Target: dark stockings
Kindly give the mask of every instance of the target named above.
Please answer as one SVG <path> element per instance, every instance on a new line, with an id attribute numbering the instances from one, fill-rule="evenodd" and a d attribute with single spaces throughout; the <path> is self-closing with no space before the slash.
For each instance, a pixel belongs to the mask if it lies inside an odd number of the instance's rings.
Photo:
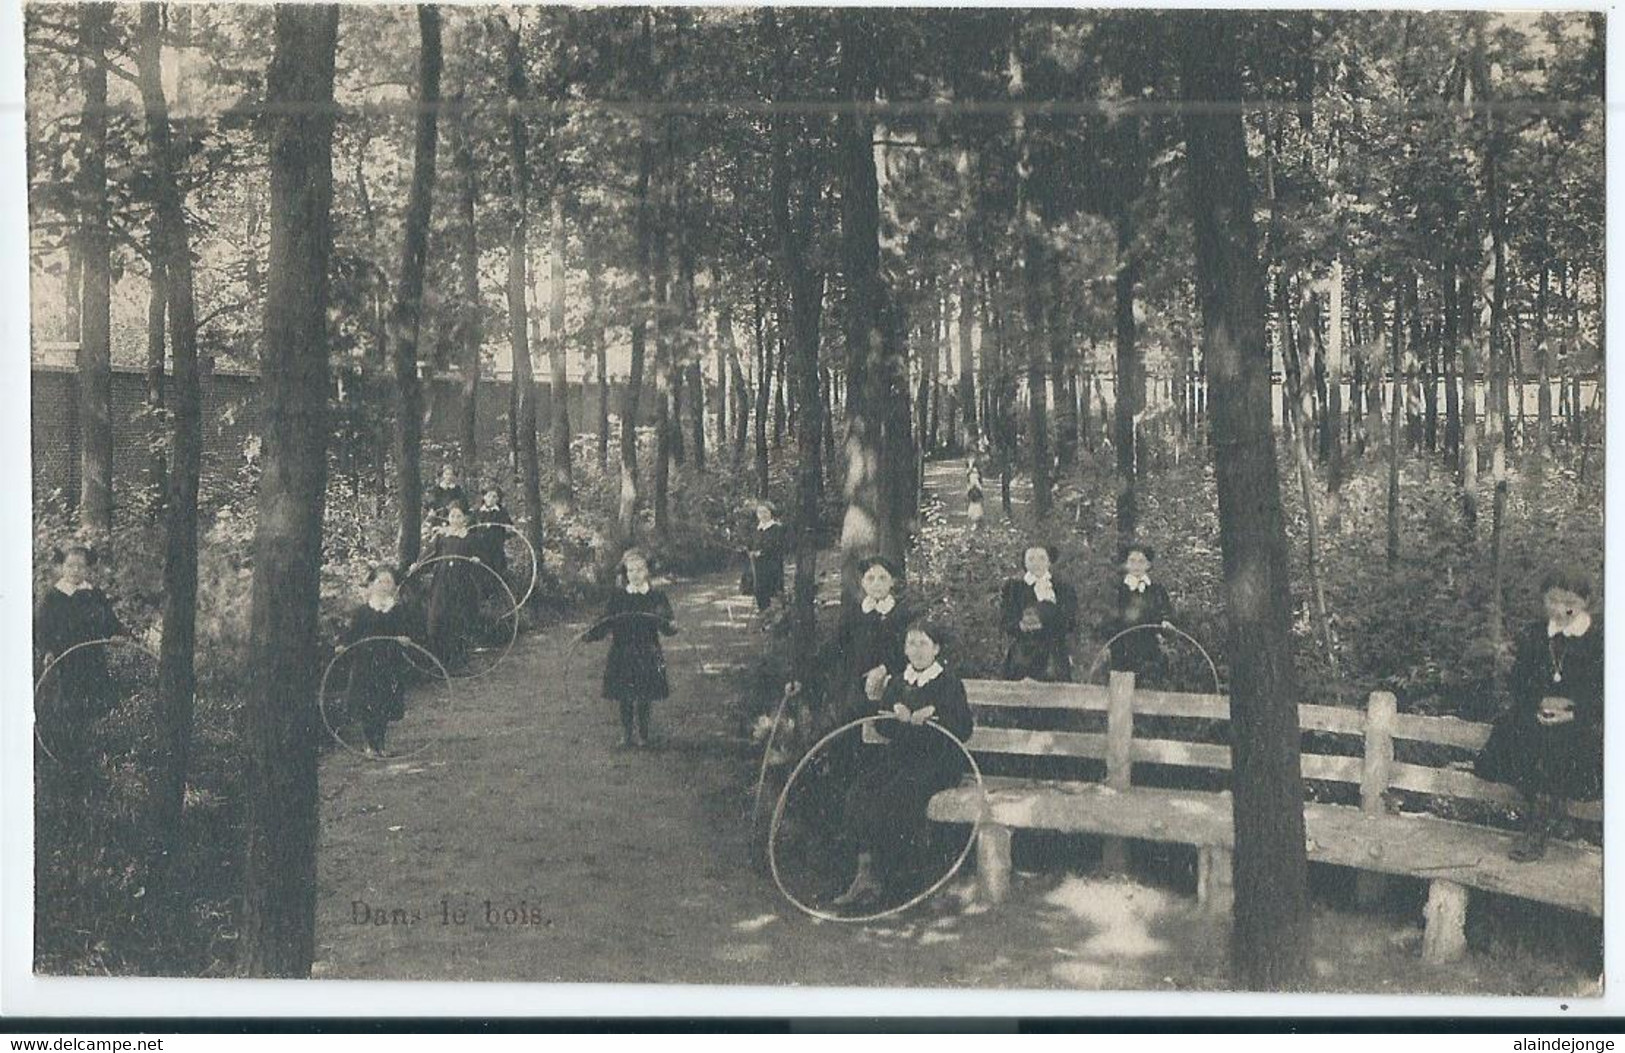
<path id="1" fill-rule="evenodd" d="M 634 729 L 636 732 L 636 741 L 644 745 L 648 745 L 651 713 L 651 703 L 647 701 L 634 702 L 630 700 L 620 700 L 619 705 L 621 722 L 623 726 L 624 744 L 631 745 L 634 741 Z"/>

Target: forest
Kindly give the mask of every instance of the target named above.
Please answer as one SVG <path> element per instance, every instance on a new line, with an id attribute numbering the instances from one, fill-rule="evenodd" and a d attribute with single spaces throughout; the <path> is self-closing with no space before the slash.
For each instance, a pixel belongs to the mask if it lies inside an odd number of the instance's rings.
<path id="1" fill-rule="evenodd" d="M 1409 711 L 1489 719 L 1504 700 L 1516 626 L 1539 611 L 1540 575 L 1554 564 L 1601 579 L 1604 464 L 1604 25 L 1601 13 L 544 7 L 32 3 L 25 12 L 33 350 L 72 349 L 77 486 L 35 492 L 35 579 L 49 589 L 54 545 L 89 539 L 124 624 L 159 628 L 152 710 L 132 722 L 84 823 L 40 781 L 36 967 L 52 973 L 308 976 L 314 955 L 320 728 L 313 700 L 342 603 L 371 565 L 412 566 L 427 546 L 424 497 L 444 465 L 505 494 L 540 568 L 523 627 L 537 633 L 602 594 L 622 551 L 636 544 L 670 575 L 735 568 L 756 499 L 772 498 L 790 529 L 793 578 L 774 659 L 802 677 L 818 662 L 820 568 L 857 594 L 860 561 L 879 553 L 902 569 L 913 605 L 961 626 L 965 675 L 989 675 L 999 641 L 975 627 L 1026 543 L 1049 542 L 1078 582 L 1110 578 L 1119 544 L 1151 541 L 1185 627 L 1209 646 L 1238 703 L 1253 699 L 1252 748 L 1237 743 L 1239 985 L 1274 989 L 1302 971 L 1306 901 L 1249 913 L 1291 867 L 1290 825 L 1240 823 L 1296 793 L 1296 699 L 1347 703 L 1389 689 Z M 978 457 L 997 513 L 981 533 L 950 532 L 924 481 L 931 462 Z M 232 456 L 206 452 L 208 377 L 227 368 L 254 373 L 253 434 Z M 114 403 L 117 372 L 144 378 L 140 405 Z M 144 442 L 116 449 L 131 421 Z"/>

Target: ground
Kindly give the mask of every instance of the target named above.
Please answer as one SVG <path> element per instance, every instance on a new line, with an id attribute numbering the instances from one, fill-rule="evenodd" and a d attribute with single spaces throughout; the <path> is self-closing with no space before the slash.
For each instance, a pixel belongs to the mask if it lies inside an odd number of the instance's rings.
<path id="1" fill-rule="evenodd" d="M 1017 879 L 1010 900 L 991 910 L 975 902 L 968 871 L 924 907 L 869 926 L 819 922 L 796 913 L 751 859 L 748 783 L 753 757 L 738 723 L 737 673 L 764 645 L 733 574 L 670 584 L 681 633 L 668 642 L 673 697 L 655 707 L 656 749 L 622 751 L 617 716 L 597 692 L 605 645 L 575 645 L 585 618 L 521 638 L 501 666 L 477 680 L 459 682 L 451 707 L 442 693 L 417 692 L 394 745 L 423 752 L 381 763 L 336 749 L 323 762 L 316 977 L 334 978 L 1163 990 L 1224 989 L 1227 923 L 1200 915 L 1178 858 L 1142 859 L 1142 881 L 1093 875 L 1085 852 L 1039 857 L 1017 842 Z M 1364 916 L 1323 907 L 1315 924 L 1317 985 L 1335 991 L 1576 993 L 1585 985 L 1575 972 L 1518 955 L 1474 954 L 1466 963 L 1434 968 L 1419 961 L 1420 910 Z M 951 488 L 953 471 L 936 469 L 936 489 Z"/>

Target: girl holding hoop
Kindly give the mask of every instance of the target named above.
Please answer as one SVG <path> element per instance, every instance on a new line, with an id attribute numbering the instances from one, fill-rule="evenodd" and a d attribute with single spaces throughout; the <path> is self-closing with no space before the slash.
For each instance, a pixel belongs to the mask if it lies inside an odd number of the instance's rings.
<path id="1" fill-rule="evenodd" d="M 1053 580 L 1052 571 L 1057 552 L 1050 546 L 1035 545 L 1027 548 L 1024 554 L 1024 577 L 1007 579 L 1001 593 L 1001 628 L 1010 639 L 1003 667 L 1003 679 L 1069 682 L 1073 673 L 1068 643 L 1077 625 L 1078 601 L 1072 586 Z"/>
<path id="2" fill-rule="evenodd" d="M 484 572 L 464 559 L 454 559 L 435 564 L 427 602 L 427 633 L 430 650 L 449 669 L 456 669 L 465 662 L 480 624 L 478 587 L 475 576 Z M 445 556 L 458 556 L 476 559 L 480 556 L 480 539 L 472 532 L 473 522 L 461 498 L 452 498 L 446 506 L 447 523 L 436 538 L 425 561 Z"/>
<path id="3" fill-rule="evenodd" d="M 857 853 L 857 870 L 850 887 L 833 902 L 841 907 L 873 900 L 883 895 L 887 885 L 904 872 L 930 830 L 925 810 L 932 795 L 957 783 L 962 775 L 962 753 L 936 731 L 923 725 L 935 722 L 961 742 L 970 737 L 974 723 L 963 682 L 940 662 L 946 634 L 928 622 L 916 621 L 907 628 L 905 646 L 907 664 L 900 675 L 890 676 L 877 696 L 878 711 L 898 718 L 872 725 L 879 740 L 847 795 L 843 826 L 846 837 Z"/>
<path id="4" fill-rule="evenodd" d="M 388 725 L 404 717 L 406 684 L 411 666 L 404 648 L 385 645 L 380 642 L 361 647 L 351 661 L 348 683 L 348 698 L 362 729 L 364 741 L 363 754 L 369 757 L 385 756 L 385 735 Z M 342 642 L 347 648 L 371 637 L 412 638 L 415 626 L 410 609 L 399 599 L 397 573 L 392 567 L 382 566 L 371 569 L 366 579 L 363 602 L 354 612 Z"/>
<path id="5" fill-rule="evenodd" d="M 506 547 L 508 532 L 506 528 L 514 526 L 514 520 L 503 504 L 503 496 L 500 488 L 490 487 L 483 492 L 481 505 L 474 514 L 481 561 L 505 578 L 508 570 Z"/>
<path id="6" fill-rule="evenodd" d="M 1133 672 L 1138 680 L 1165 673 L 1166 663 L 1160 634 L 1155 632 L 1126 633 L 1128 629 L 1141 625 L 1172 628 L 1173 606 L 1167 590 L 1161 585 L 1151 581 L 1149 575 L 1156 554 L 1151 545 L 1134 541 L 1120 548 L 1120 567 L 1124 575 L 1115 588 L 1113 612 L 1102 627 L 1102 635 L 1109 639 L 1121 633 L 1127 634 L 1111 643 L 1109 669 Z"/>
<path id="7" fill-rule="evenodd" d="M 670 696 L 666 664 L 659 637 L 676 634 L 671 604 L 665 593 L 650 586 L 648 560 L 638 549 L 629 549 L 620 560 L 620 574 L 624 574 L 624 584 L 611 596 L 604 614 L 582 638 L 587 643 L 612 638 L 606 661 L 602 688 L 604 697 L 618 703 L 623 732 L 622 748 L 649 746 L 652 703 Z"/>
<path id="8" fill-rule="evenodd" d="M 51 725 L 51 740 L 75 752 L 88 745 L 89 725 L 109 713 L 118 703 L 117 688 L 109 672 L 105 648 L 86 647 L 64 655 L 78 644 L 131 635 L 113 610 L 107 595 L 89 579 L 97 558 L 91 547 L 76 542 L 54 552 L 54 561 L 58 568 L 58 580 L 39 603 L 34 619 L 34 642 L 41 673 L 59 656 L 66 656 L 55 666 L 57 691 L 54 705 L 41 722 Z"/>

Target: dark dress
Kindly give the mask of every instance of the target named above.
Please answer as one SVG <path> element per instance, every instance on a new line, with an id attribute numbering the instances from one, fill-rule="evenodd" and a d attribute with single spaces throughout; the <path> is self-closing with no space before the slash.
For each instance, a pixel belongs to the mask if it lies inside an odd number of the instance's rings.
<path id="1" fill-rule="evenodd" d="M 875 704 L 864 695 L 863 679 L 869 670 L 883 665 L 891 675 L 900 674 L 906 664 L 904 644 L 911 614 L 899 601 L 886 614 L 876 610 L 864 613 L 860 601 L 843 603 L 835 638 L 819 652 L 818 667 L 825 677 L 823 691 L 832 712 L 842 715 L 843 722 L 872 712 Z"/>
<path id="2" fill-rule="evenodd" d="M 1527 795 L 1545 795 L 1574 800 L 1590 800 L 1601 796 L 1603 756 L 1603 631 L 1595 619 L 1586 633 L 1579 637 L 1549 636 L 1545 621 L 1530 624 L 1519 638 L 1511 679 L 1512 705 L 1496 724 L 1474 767 L 1479 777 L 1516 786 Z M 1541 700 L 1548 695 L 1572 700 L 1574 721 L 1547 727 L 1537 721 Z"/>
<path id="3" fill-rule="evenodd" d="M 482 621 L 479 606 L 481 583 L 478 579 L 486 574 L 478 566 L 461 559 L 451 559 L 433 565 L 426 607 L 427 648 L 449 669 L 455 669 L 465 662 L 472 644 L 481 634 Z M 480 539 L 472 531 L 466 536 L 438 535 L 427 558 L 458 556 L 478 559 L 480 555 Z"/>
<path id="4" fill-rule="evenodd" d="M 1054 600 L 1039 601 L 1034 587 L 1023 578 L 1006 580 L 1001 593 L 1000 612 L 1001 628 L 1010 639 L 1001 673 L 1006 680 L 1033 679 L 1043 681 L 1067 682 L 1071 680 L 1072 670 L 1069 642 L 1077 624 L 1078 599 L 1071 586 L 1052 579 Z M 1042 627 L 1031 633 L 1019 628 L 1024 612 L 1030 608 L 1036 611 Z"/>
<path id="5" fill-rule="evenodd" d="M 347 695 L 351 711 L 360 724 L 368 746 L 382 749 L 386 725 L 404 717 L 406 683 L 410 674 L 411 662 L 404 647 L 378 642 L 360 647 L 350 661 Z M 362 604 L 353 614 L 350 626 L 343 638 L 343 644 L 350 646 L 370 637 L 415 637 L 416 626 L 413 614 L 405 603 L 397 602 L 389 611 L 380 611 L 368 604 Z"/>
<path id="6" fill-rule="evenodd" d="M 612 641 L 607 655 L 602 685 L 603 698 L 621 702 L 648 702 L 665 699 L 669 693 L 666 663 L 659 637 L 676 634 L 670 602 L 664 592 L 651 588 L 647 593 L 637 594 L 622 590 L 612 595 L 602 618 L 589 629 L 584 638 L 587 643 L 610 637 Z"/>
<path id="7" fill-rule="evenodd" d="M 118 702 L 116 686 L 108 670 L 106 648 L 87 646 L 60 660 L 40 702 L 44 712 L 35 714 L 53 746 L 72 749 L 83 746 L 88 725 L 110 712 Z M 59 657 L 76 644 L 128 634 L 103 590 L 86 584 L 70 595 L 53 585 L 37 607 L 34 625 L 34 645 L 43 672 L 45 656 Z"/>
<path id="8" fill-rule="evenodd" d="M 465 509 L 471 510 L 467 502 L 467 496 L 461 484 L 448 487 L 441 486 L 438 482 L 429 487 L 425 495 L 425 506 L 434 515 L 443 520 L 448 506 L 454 501 L 462 502 Z"/>
<path id="9" fill-rule="evenodd" d="M 1131 589 L 1121 578 L 1117 584 L 1112 615 L 1102 625 L 1102 635 L 1108 639 L 1134 626 L 1144 624 L 1157 625 L 1173 619 L 1173 608 L 1167 589 L 1155 582 L 1149 582 L 1142 591 Z M 1161 633 L 1145 630 L 1128 634 L 1110 644 L 1109 668 L 1114 671 L 1134 672 L 1137 679 L 1161 675 L 1166 669 L 1166 661 L 1162 648 Z"/>
<path id="10" fill-rule="evenodd" d="M 760 553 L 752 561 L 753 590 L 758 610 L 765 610 L 770 604 L 772 598 L 782 593 L 784 585 L 784 563 L 786 548 L 786 529 L 782 523 L 774 522 L 765 528 L 758 526 L 753 547 Z"/>
<path id="11" fill-rule="evenodd" d="M 496 508 L 481 508 L 474 513 L 476 526 L 469 532 L 478 538 L 479 559 L 505 577 L 508 570 L 506 544 L 510 532 L 505 528 L 514 526 L 513 517 L 499 504 Z"/>
<path id="12" fill-rule="evenodd" d="M 895 876 L 925 844 L 930 826 L 925 813 L 931 796 L 958 783 L 968 768 L 961 751 L 934 729 L 891 721 L 879 721 L 875 727 L 888 741 L 882 744 L 866 746 L 864 763 L 846 798 L 844 829 L 853 849 L 871 853 L 882 875 Z M 899 702 L 913 712 L 932 705 L 936 712 L 930 719 L 963 743 L 972 733 L 974 722 L 961 679 L 945 669 L 928 683 L 917 686 L 907 684 L 901 673 L 893 676 L 878 707 L 871 704 L 871 712 L 889 712 Z"/>

